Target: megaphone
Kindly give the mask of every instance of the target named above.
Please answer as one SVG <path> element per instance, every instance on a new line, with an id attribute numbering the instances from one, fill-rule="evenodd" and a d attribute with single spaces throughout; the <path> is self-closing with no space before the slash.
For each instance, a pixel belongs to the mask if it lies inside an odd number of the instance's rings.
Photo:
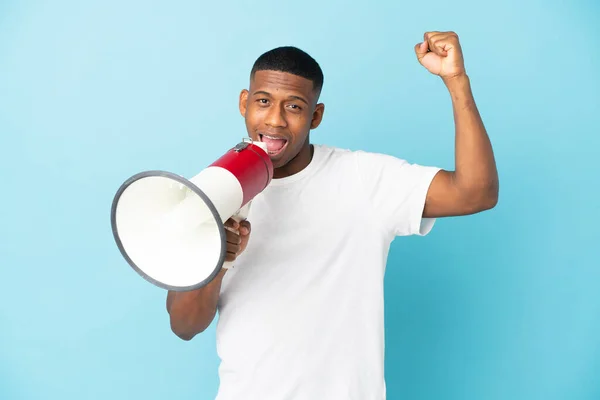
<path id="1" fill-rule="evenodd" d="M 201 288 L 213 280 L 222 268 L 231 268 L 234 264 L 225 260 L 227 246 L 224 222 L 231 218 L 239 222 L 247 218 L 252 199 L 268 186 L 273 177 L 273 166 L 264 143 L 245 138 L 198 174 L 190 179 L 165 171 L 156 170 L 146 171 L 133 175 L 120 186 L 113 200 L 111 210 L 111 222 L 113 235 L 120 252 L 130 266 L 147 281 L 161 288 L 176 291 L 186 291 Z"/>

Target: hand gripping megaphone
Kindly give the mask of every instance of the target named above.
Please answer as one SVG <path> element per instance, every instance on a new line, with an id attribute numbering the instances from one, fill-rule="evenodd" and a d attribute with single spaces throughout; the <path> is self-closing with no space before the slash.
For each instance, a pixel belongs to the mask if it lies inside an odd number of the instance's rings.
<path id="1" fill-rule="evenodd" d="M 121 185 L 114 197 L 111 209 L 111 221 L 113 236 L 122 255 L 130 266 L 147 281 L 161 288 L 176 291 L 185 291 L 200 288 L 212 281 L 222 268 L 231 268 L 233 263 L 225 261 L 227 246 L 225 221 L 232 218 L 239 222 L 246 219 L 252 199 L 266 188 L 273 178 L 273 166 L 264 143 L 244 139 L 190 180 L 173 173 L 164 171 L 145 171 L 132 176 Z"/>

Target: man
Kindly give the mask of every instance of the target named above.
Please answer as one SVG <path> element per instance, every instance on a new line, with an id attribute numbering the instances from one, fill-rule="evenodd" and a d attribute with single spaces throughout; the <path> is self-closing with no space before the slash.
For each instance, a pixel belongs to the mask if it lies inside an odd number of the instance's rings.
<path id="1" fill-rule="evenodd" d="M 252 69 L 249 89 L 241 92 L 239 104 L 250 138 L 266 143 L 275 167 L 275 180 L 253 201 L 248 220 L 240 225 L 227 221 L 239 234 L 228 232 L 228 261 L 236 260 L 235 268 L 223 271 L 206 287 L 192 292 L 168 294 L 167 303 L 172 331 L 184 340 L 189 340 L 210 326 L 218 308 L 217 348 L 221 361 L 218 400 L 350 399 L 385 400 L 384 362 L 383 277 L 390 243 L 396 236 L 427 235 L 437 217 L 473 214 L 494 207 L 498 197 L 498 180 L 492 148 L 472 95 L 457 34 L 450 32 L 428 32 L 415 48 L 417 59 L 428 71 L 441 77 L 450 93 L 455 119 L 456 153 L 455 171 L 416 165 L 387 155 L 344 150 L 309 143 L 309 132 L 319 126 L 324 114 L 324 105 L 318 101 L 324 78 L 319 65 L 306 53 L 294 47 L 277 48 L 260 56 Z"/>

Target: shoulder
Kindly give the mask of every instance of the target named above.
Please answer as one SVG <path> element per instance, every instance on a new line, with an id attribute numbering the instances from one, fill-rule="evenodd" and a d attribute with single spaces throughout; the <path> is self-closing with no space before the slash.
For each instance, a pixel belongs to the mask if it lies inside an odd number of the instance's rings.
<path id="1" fill-rule="evenodd" d="M 360 149 L 352 149 L 322 144 L 313 144 L 316 153 L 322 158 L 328 161 L 354 161 L 358 160 L 373 161 L 380 161 L 399 160 L 402 162 L 406 162 L 404 159 L 388 154 L 381 152 L 377 152 Z"/>
<path id="2" fill-rule="evenodd" d="M 338 175 L 350 175 L 360 185 L 362 189 L 368 192 L 373 190 L 378 191 L 390 187 L 394 190 L 409 190 L 415 186 L 423 184 L 428 185 L 441 168 L 434 166 L 423 165 L 412 162 L 407 159 L 386 153 L 362 150 L 355 150 L 323 145 L 317 145 L 314 150 L 319 152 L 318 156 L 323 162 L 325 169 Z"/>
<path id="3" fill-rule="evenodd" d="M 409 165 L 408 161 L 399 157 L 381 152 L 369 151 L 361 149 L 351 149 L 321 144 L 314 144 L 315 152 L 322 161 L 324 165 L 329 167 L 340 166 L 355 168 L 362 170 L 372 168 L 382 168 L 390 165 L 399 166 Z"/>

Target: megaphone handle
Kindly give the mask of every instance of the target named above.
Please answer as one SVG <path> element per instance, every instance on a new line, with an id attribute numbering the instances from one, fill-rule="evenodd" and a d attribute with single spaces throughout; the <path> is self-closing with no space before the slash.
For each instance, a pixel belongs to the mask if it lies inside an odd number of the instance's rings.
<path id="1" fill-rule="evenodd" d="M 249 202 L 237 211 L 232 217 L 230 218 L 239 223 L 247 219 L 250 207 L 251 202 Z M 225 261 L 222 266 L 223 269 L 229 269 L 234 267 L 234 261 Z M 239 234 L 239 231 L 228 227 L 224 228 L 228 230 L 237 234 Z"/>

